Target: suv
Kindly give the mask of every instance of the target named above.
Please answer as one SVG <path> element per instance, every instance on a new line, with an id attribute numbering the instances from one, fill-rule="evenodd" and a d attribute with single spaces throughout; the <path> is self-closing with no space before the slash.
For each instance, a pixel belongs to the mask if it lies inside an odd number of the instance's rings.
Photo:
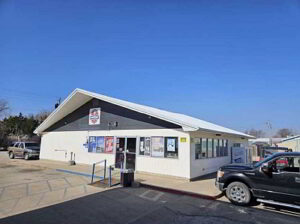
<path id="1" fill-rule="evenodd" d="M 284 153 L 276 153 L 253 165 L 229 165 L 221 167 L 218 171 L 216 181 L 216 186 L 220 191 L 225 192 L 226 196 L 233 204 L 242 205 L 248 205 L 253 199 L 257 199 L 258 202 L 282 206 L 286 206 L 298 209 L 300 209 L 300 152 L 288 152 Z"/>
<path id="2" fill-rule="evenodd" d="M 34 157 L 34 158 L 38 158 L 40 153 L 40 147 L 38 143 L 32 142 L 16 142 L 13 146 L 9 147 L 8 148 L 9 159 L 13 159 L 16 157 L 21 157 L 27 160 Z"/>

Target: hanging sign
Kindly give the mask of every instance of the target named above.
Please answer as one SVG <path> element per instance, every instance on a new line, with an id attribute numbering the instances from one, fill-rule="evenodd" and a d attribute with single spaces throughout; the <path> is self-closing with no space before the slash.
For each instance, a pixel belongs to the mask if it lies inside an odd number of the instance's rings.
<path id="1" fill-rule="evenodd" d="M 89 114 L 89 125 L 99 125 L 100 123 L 101 109 L 99 108 L 91 108 Z"/>

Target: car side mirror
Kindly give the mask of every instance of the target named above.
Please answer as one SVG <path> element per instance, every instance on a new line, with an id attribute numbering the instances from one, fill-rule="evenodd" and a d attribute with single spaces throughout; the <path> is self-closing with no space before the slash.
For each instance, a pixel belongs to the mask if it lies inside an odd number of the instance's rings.
<path id="1" fill-rule="evenodd" d="M 261 167 L 261 171 L 265 173 L 269 173 L 270 171 L 270 169 L 268 163 L 263 163 Z"/>

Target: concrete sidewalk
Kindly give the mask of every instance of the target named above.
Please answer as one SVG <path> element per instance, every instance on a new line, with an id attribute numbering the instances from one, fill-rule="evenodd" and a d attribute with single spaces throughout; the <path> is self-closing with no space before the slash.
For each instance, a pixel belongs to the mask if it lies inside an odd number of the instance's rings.
<path id="1" fill-rule="evenodd" d="M 195 194 L 209 198 L 213 198 L 215 199 L 220 197 L 221 193 L 215 186 L 215 181 L 216 173 L 212 174 L 206 175 L 194 181 L 190 181 L 186 179 L 169 176 L 166 176 L 153 174 L 136 172 L 135 175 L 135 181 L 145 186 L 158 188 L 162 190 L 168 190 L 184 192 Z M 78 164 L 74 166 L 70 166 L 65 162 L 54 161 L 46 160 L 35 160 L 30 162 L 32 166 L 56 169 L 63 169 L 76 172 L 91 174 L 92 169 L 92 165 Z M 19 163 L 27 163 L 27 161 L 23 160 L 19 160 Z"/>
<path id="2" fill-rule="evenodd" d="M 56 169 L 61 168 L 69 170 L 85 172 L 89 170 L 89 166 L 77 166 L 71 167 L 64 163 L 50 161 L 36 160 L 31 160 L 27 161 L 20 159 L 9 159 L 7 153 L 1 151 L 0 156 L 0 218 L 2 218 L 13 215 L 60 203 L 77 198 L 104 191 L 110 188 L 100 187 L 96 187 L 90 186 L 90 178 L 84 176 L 71 174 L 63 172 L 57 172 Z"/>
<path id="3" fill-rule="evenodd" d="M 216 174 L 207 175 L 194 181 L 191 181 L 179 178 L 152 174 L 136 173 L 135 176 L 135 181 L 140 183 L 143 186 L 148 187 L 152 187 L 158 189 L 175 192 L 181 193 L 185 193 L 191 195 L 197 195 L 202 196 L 208 198 L 215 199 L 219 198 L 222 194 L 215 186 L 215 180 Z"/>

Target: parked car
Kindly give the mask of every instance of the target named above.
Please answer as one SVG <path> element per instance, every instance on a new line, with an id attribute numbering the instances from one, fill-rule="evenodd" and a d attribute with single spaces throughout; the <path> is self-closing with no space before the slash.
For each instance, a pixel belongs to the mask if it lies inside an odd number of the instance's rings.
<path id="1" fill-rule="evenodd" d="M 300 152 L 284 152 L 280 153 L 275 153 L 264 160 L 252 165 L 229 165 L 221 167 L 218 171 L 216 181 L 216 185 L 220 191 L 224 192 L 229 200 L 233 203 L 239 205 L 248 205 L 253 200 L 264 203 L 290 207 L 300 209 Z"/>
<path id="2" fill-rule="evenodd" d="M 13 146 L 9 147 L 8 148 L 9 159 L 14 159 L 15 157 L 19 157 L 23 158 L 27 160 L 31 158 L 38 158 L 40 153 L 40 147 L 38 143 L 32 142 L 16 142 Z"/>

